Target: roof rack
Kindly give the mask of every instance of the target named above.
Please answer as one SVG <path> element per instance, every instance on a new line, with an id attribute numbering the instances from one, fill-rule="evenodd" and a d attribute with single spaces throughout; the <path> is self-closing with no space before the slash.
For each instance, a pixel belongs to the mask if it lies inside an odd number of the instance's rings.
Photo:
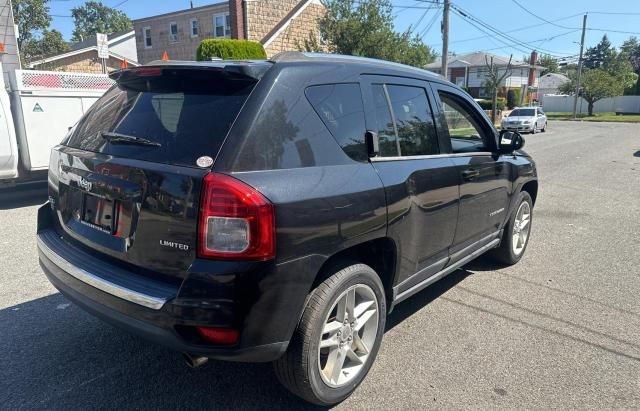
<path id="1" fill-rule="evenodd" d="M 372 64 L 387 67 L 391 67 L 403 70 L 417 71 L 421 74 L 430 76 L 436 78 L 441 78 L 442 76 L 424 69 L 399 63 L 379 59 L 357 56 L 346 55 L 326 53 L 317 53 L 294 51 L 285 51 L 272 56 L 271 61 L 275 63 L 285 62 L 306 61 L 338 61 L 356 63 Z"/>

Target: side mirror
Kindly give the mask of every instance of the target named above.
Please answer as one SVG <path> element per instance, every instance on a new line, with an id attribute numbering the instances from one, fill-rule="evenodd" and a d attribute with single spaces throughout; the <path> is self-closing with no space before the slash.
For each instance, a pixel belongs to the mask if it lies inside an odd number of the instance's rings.
<path id="1" fill-rule="evenodd" d="M 499 144 L 500 152 L 507 154 L 513 153 L 515 151 L 519 150 L 524 147 L 525 142 L 524 138 L 521 134 L 516 131 L 501 130 L 499 137 L 500 141 Z"/>
<path id="2" fill-rule="evenodd" d="M 367 130 L 365 134 L 365 141 L 369 158 L 376 157 L 379 153 L 379 141 L 377 133 L 369 130 Z"/>

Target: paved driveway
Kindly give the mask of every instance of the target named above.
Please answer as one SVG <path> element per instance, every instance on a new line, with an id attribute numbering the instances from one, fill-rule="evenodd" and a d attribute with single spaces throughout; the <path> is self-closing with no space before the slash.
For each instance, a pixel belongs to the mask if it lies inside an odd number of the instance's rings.
<path id="1" fill-rule="evenodd" d="M 379 357 L 367 379 L 352 397 L 338 407 L 343 409 L 404 408 L 640 408 L 640 126 L 627 124 L 549 122 L 549 132 L 527 137 L 526 149 L 535 156 L 539 168 L 541 189 L 534 213 L 532 239 L 525 257 L 517 266 L 504 269 L 475 262 L 400 305 L 392 315 Z M 268 364 L 257 365 L 211 362 L 204 368 L 192 371 L 182 364 L 179 354 L 146 343 L 99 321 L 67 302 L 45 279 L 37 264 L 34 238 L 36 205 L 45 199 L 41 193 L 0 191 L 0 409 L 35 408 L 59 409 L 98 408 L 152 409 L 297 408 L 305 406 L 278 386 Z"/>

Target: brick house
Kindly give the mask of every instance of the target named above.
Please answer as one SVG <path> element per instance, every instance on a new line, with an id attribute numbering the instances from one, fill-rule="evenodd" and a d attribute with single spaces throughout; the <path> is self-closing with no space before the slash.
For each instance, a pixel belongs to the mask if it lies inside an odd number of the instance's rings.
<path id="1" fill-rule="evenodd" d="M 144 64 L 150 61 L 160 59 L 166 50 L 171 59 L 180 60 L 195 60 L 197 47 L 202 40 L 208 38 L 223 38 L 246 39 L 262 43 L 269 57 L 282 51 L 295 50 L 307 39 L 310 33 L 317 34 L 317 21 L 324 13 L 324 6 L 317 0 L 230 0 L 203 6 L 134 20 L 135 37 L 139 62 Z"/>
<path id="2" fill-rule="evenodd" d="M 465 87 L 474 98 L 478 98 L 489 97 L 486 93 L 483 87 L 488 71 L 486 64 L 486 60 L 490 61 L 492 57 L 500 75 L 503 74 L 510 58 L 482 52 L 476 52 L 468 54 L 456 56 L 450 56 L 448 60 L 448 68 L 447 79 L 461 87 Z M 526 62 L 515 60 L 511 60 L 511 73 L 503 81 L 501 86 L 505 89 L 519 89 L 523 86 L 530 86 L 537 87 L 540 74 L 543 67 L 539 66 L 533 66 Z M 426 65 L 425 69 L 441 74 L 441 60 L 438 59 L 432 63 Z"/>
<path id="3" fill-rule="evenodd" d="M 98 56 L 97 38 L 94 36 L 86 40 L 72 44 L 70 51 L 63 53 L 46 57 L 32 62 L 28 64 L 29 68 L 40 70 L 91 73 L 102 73 L 102 63 Z M 133 66 L 138 65 L 134 30 L 115 33 L 108 35 L 109 58 L 106 61 L 107 71 L 120 69 L 124 60 L 126 60 L 128 65 Z"/>

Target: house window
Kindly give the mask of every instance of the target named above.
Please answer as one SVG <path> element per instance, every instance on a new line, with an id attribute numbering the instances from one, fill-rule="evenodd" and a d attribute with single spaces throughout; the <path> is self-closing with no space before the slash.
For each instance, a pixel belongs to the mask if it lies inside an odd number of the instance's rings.
<path id="1" fill-rule="evenodd" d="M 190 23 L 191 31 L 191 37 L 198 37 L 199 35 L 199 23 L 197 19 L 191 19 Z"/>
<path id="2" fill-rule="evenodd" d="M 481 78 L 481 71 L 482 70 L 478 69 L 476 71 L 476 78 Z"/>
<path id="3" fill-rule="evenodd" d="M 176 22 L 171 22 L 170 24 L 169 37 L 169 41 L 172 42 L 177 42 L 178 38 L 178 26 Z"/>
<path id="4" fill-rule="evenodd" d="M 143 34 L 144 48 L 151 48 L 152 46 L 151 33 L 151 27 L 144 27 L 143 30 Z"/>
<path id="5" fill-rule="evenodd" d="M 223 15 L 218 15 L 214 17 L 214 37 L 230 37 L 230 31 L 231 33 L 230 24 L 230 14 L 225 14 Z"/>

